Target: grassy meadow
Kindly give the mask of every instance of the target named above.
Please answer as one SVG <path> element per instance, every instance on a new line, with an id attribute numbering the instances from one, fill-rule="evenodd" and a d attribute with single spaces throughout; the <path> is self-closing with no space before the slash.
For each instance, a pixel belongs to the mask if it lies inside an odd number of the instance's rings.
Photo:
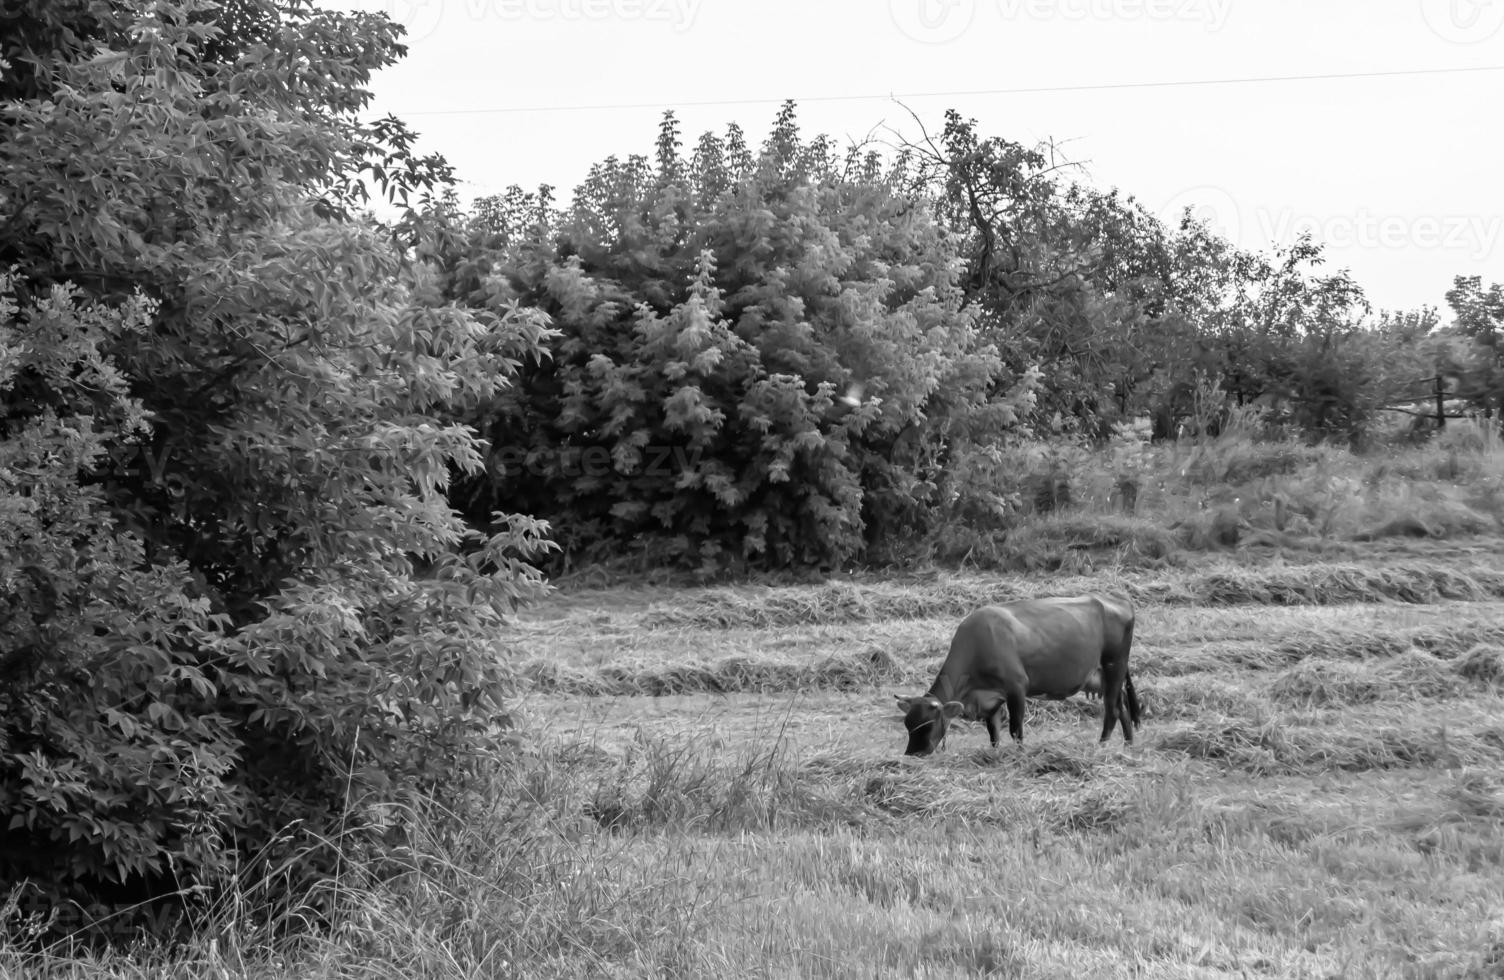
<path id="1" fill-rule="evenodd" d="M 348 913 L 329 927 L 283 942 L 252 902 L 224 909 L 191 946 L 170 951 L 0 953 L 0 975 L 34 977 L 828 977 L 1479 978 L 1504 976 L 1504 459 L 1494 435 L 1460 426 L 1427 446 L 1362 455 L 1229 436 L 1187 447 L 1129 447 L 1071 464 L 1076 480 L 1070 505 L 1039 509 L 1004 544 L 979 537 L 950 570 L 848 574 L 805 583 L 670 584 L 648 575 L 577 575 L 547 604 L 526 611 L 501 648 L 521 674 L 514 762 L 462 820 L 428 811 L 393 815 L 413 839 L 400 868 L 353 863 L 339 887 Z M 893 694 L 920 693 L 934 676 L 958 618 L 984 602 L 1108 587 L 1128 591 L 1139 609 L 1132 667 L 1146 716 L 1134 745 L 1098 742 L 1100 703 L 1030 702 L 1023 747 L 990 748 L 981 723 L 959 723 L 935 757 L 909 761 Z M 1133 507 L 1123 506 L 1124 474 L 1135 481 Z"/>

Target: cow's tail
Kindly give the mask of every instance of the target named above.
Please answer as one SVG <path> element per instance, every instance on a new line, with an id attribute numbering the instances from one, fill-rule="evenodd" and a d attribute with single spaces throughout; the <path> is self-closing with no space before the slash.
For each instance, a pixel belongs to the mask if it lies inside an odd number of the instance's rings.
<path id="1" fill-rule="evenodd" d="M 1125 693 L 1130 720 L 1136 726 L 1140 724 L 1141 716 L 1141 706 L 1136 694 L 1130 671 L 1125 671 Z"/>

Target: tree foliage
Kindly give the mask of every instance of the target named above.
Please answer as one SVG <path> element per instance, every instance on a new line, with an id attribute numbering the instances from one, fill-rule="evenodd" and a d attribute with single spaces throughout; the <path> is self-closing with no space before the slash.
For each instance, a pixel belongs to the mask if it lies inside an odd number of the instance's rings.
<path id="1" fill-rule="evenodd" d="M 477 471 L 482 462 L 475 433 L 443 413 L 492 401 L 547 332 L 540 317 L 523 309 L 477 312 L 446 305 L 421 268 L 407 268 L 390 235 L 349 214 L 367 181 L 399 200 L 443 180 L 442 162 L 413 156 L 401 124 L 360 124 L 369 74 L 398 56 L 397 29 L 382 17 L 328 13 L 301 3 L 241 0 L 224 8 L 199 0 L 138 4 L 73 1 L 8 7 L 0 124 L 0 562 L 0 878 L 54 902 L 138 899 L 172 888 L 214 890 L 235 870 L 278 866 L 301 882 L 328 870 L 342 833 L 359 842 L 381 828 L 367 803 L 415 792 L 461 792 L 484 754 L 506 678 L 494 646 L 508 613 L 542 588 L 525 560 L 542 549 L 543 525 L 498 514 L 492 535 L 455 554 L 468 532 L 444 497 L 452 472 Z M 436 563 L 430 576 L 414 576 L 414 556 Z"/>
<path id="2" fill-rule="evenodd" d="M 1485 288 L 1479 276 L 1458 276 L 1445 297 L 1455 316 L 1448 333 L 1468 341 L 1468 345 L 1454 348 L 1443 369 L 1457 379 L 1457 393 L 1487 415 L 1504 418 L 1504 284 L 1495 283 Z"/>
<path id="3" fill-rule="evenodd" d="M 1322 249 L 1307 238 L 1268 253 L 1238 249 L 1186 214 L 1177 226 L 1167 226 L 1130 197 L 1067 179 L 1071 168 L 1050 148 L 1029 148 L 1000 137 L 981 137 L 973 123 L 950 111 L 939 134 L 906 144 L 916 187 L 932 189 L 940 221 L 959 235 L 969 301 L 980 305 L 987 335 L 1018 364 L 1036 363 L 1043 377 L 1034 422 L 1103 438 L 1114 423 L 1145 414 L 1155 417 L 1157 433 L 1168 436 L 1188 413 L 1198 385 L 1213 382 L 1241 405 L 1261 398 L 1313 431 L 1361 425 L 1365 417 L 1357 387 L 1332 388 L 1342 378 L 1324 369 L 1321 362 L 1341 347 L 1341 358 L 1361 357 L 1358 324 L 1368 310 L 1361 291 L 1345 271 L 1321 275 Z"/>
<path id="4" fill-rule="evenodd" d="M 611 158 L 594 167 L 563 214 L 547 216 L 544 198 L 517 192 L 481 203 L 469 220 L 472 243 L 448 263 L 452 294 L 484 309 L 513 301 L 547 310 L 560 332 L 546 359 L 525 369 L 520 383 L 492 404 L 484 423 L 493 447 L 491 482 L 470 488 L 488 509 L 501 499 L 550 518 L 570 548 L 614 550 L 650 538 L 672 558 L 709 567 L 835 564 L 925 530 L 939 517 L 947 456 L 981 431 L 995 441 L 1014 429 L 1031 396 L 1032 375 L 1006 371 L 966 304 L 957 254 L 923 200 L 902 190 L 871 153 L 838 153 L 828 139 L 801 140 L 791 106 L 786 106 L 759 151 L 750 151 L 740 130 L 702 136 L 686 159 L 673 116 L 665 118 L 653 157 Z"/>

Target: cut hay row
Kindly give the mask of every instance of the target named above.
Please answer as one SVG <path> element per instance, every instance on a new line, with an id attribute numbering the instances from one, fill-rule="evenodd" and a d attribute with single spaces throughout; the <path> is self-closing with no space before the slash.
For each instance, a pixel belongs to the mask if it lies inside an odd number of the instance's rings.
<path id="1" fill-rule="evenodd" d="M 1382 568 L 1353 564 L 1289 565 L 1254 569 L 1235 567 L 1167 575 L 1146 579 L 1113 577 L 1032 579 L 1011 577 L 979 578 L 909 587 L 839 582 L 810 587 L 782 587 L 757 590 L 717 588 L 686 592 L 653 604 L 636 618 L 638 627 L 653 629 L 770 629 L 827 624 L 962 616 L 982 605 L 1017 599 L 1107 589 L 1125 592 L 1138 604 L 1228 606 L 1235 605 L 1295 606 L 1390 602 L 1427 604 L 1450 600 L 1477 601 L 1504 598 L 1504 570 L 1482 565 L 1462 567 L 1413 560 Z"/>
<path id="2" fill-rule="evenodd" d="M 1277 705 L 1301 708 L 1337 708 L 1381 702 L 1411 703 L 1419 699 L 1442 700 L 1504 691 L 1504 646 L 1479 645 L 1453 660 L 1440 659 L 1417 648 L 1405 649 L 1389 658 L 1363 663 L 1314 659 L 1299 661 L 1279 672 L 1266 684 L 1251 685 L 1244 681 L 1236 683 L 1211 677 L 1204 673 L 1171 676 L 1142 673 L 1137 689 L 1145 717 L 1151 721 L 1254 716 Z"/>
<path id="3" fill-rule="evenodd" d="M 1268 695 L 1274 702 L 1303 707 L 1356 705 L 1385 700 L 1437 699 L 1458 696 L 1469 684 L 1456 667 L 1419 650 L 1408 650 L 1377 664 L 1362 664 L 1350 662 L 1306 661 L 1287 669 L 1269 686 Z"/>
<path id="4" fill-rule="evenodd" d="M 1198 575 L 1181 590 L 1172 583 L 1151 583 L 1134 596 L 1146 602 L 1177 603 L 1186 602 L 1218 606 L 1250 604 L 1271 606 L 1324 605 L 1390 601 L 1411 604 L 1429 604 L 1449 600 L 1476 601 L 1504 597 L 1504 571 L 1489 567 L 1476 567 L 1464 570 L 1435 563 L 1403 563 L 1383 568 L 1354 564 L 1310 565 L 1255 569 L 1235 568 Z"/>
<path id="5" fill-rule="evenodd" d="M 1479 645 L 1504 646 L 1504 624 L 1466 623 L 1453 626 L 1429 625 L 1391 630 L 1339 628 L 1321 631 L 1303 631 L 1285 638 L 1275 648 L 1279 656 L 1291 662 L 1315 658 L 1334 660 L 1369 660 L 1396 656 L 1412 649 L 1419 649 L 1445 659 L 1461 657 Z"/>
<path id="6" fill-rule="evenodd" d="M 1140 683 L 1137 690 L 1145 720 L 1151 723 L 1174 720 L 1192 721 L 1214 716 L 1249 716 L 1266 709 L 1257 696 L 1242 686 L 1200 676 L 1196 677 L 1161 679 L 1151 684 Z"/>
<path id="7" fill-rule="evenodd" d="M 1363 731 L 1340 733 L 1250 721 L 1189 725 L 1156 736 L 1150 744 L 1162 757 L 1103 751 L 1093 743 L 1045 743 L 944 753 L 932 761 L 817 756 L 801 762 L 791 757 L 780 741 L 765 750 L 727 753 L 700 743 L 644 737 L 623 756 L 574 752 L 563 746 L 544 752 L 536 763 L 554 770 L 546 775 L 567 799 L 557 800 L 561 820 L 569 810 L 606 829 L 620 832 L 669 827 L 719 833 L 843 824 L 902 827 L 919 818 L 957 819 L 973 825 L 1094 833 L 1118 828 L 1139 807 L 1153 804 L 1133 774 L 1144 768 L 1195 781 L 1177 757 L 1256 777 L 1309 777 L 1330 772 L 1373 772 L 1420 767 L 1495 774 L 1504 758 L 1504 729 L 1422 730 L 1386 725 Z M 1495 779 L 1472 779 L 1466 804 L 1480 820 L 1504 812 Z"/>
<path id="8" fill-rule="evenodd" d="M 1388 629 L 1299 630 L 1275 642 L 1233 641 L 1159 650 L 1151 642 L 1137 645 L 1133 669 L 1148 710 L 1178 718 L 1200 707 L 1213 708 L 1233 697 L 1214 684 L 1208 688 L 1205 675 L 1230 668 L 1263 672 L 1285 671 L 1271 695 L 1285 703 L 1319 704 L 1328 690 L 1335 704 L 1413 695 L 1435 687 L 1439 694 L 1475 686 L 1504 687 L 1504 626 L 1474 623 L 1448 627 L 1428 626 Z M 519 674 L 539 693 L 592 697 L 703 694 L 771 694 L 816 691 L 857 691 L 893 683 L 919 688 L 930 682 L 944 648 L 944 635 L 937 633 L 933 643 L 866 645 L 861 650 L 803 660 L 787 649 L 736 654 L 715 660 L 651 658 L 627 654 L 594 666 L 569 664 L 556 656 L 524 662 Z M 1390 660 L 1409 656 L 1422 657 L 1447 679 L 1445 684 L 1413 687 L 1423 679 L 1389 676 L 1393 671 L 1335 663 Z M 594 650 L 610 650 L 609 639 L 591 646 Z M 1060 703 L 1062 711 L 1074 711 L 1074 699 Z M 1309 697 L 1295 693 L 1310 687 Z M 1053 710 L 1043 702 L 1038 710 Z"/>
<path id="9" fill-rule="evenodd" d="M 792 762 L 776 749 L 760 755 L 724 759 L 699 747 L 652 741 L 609 767 L 573 777 L 584 788 L 581 811 L 598 825 L 617 832 L 669 827 L 724 833 L 745 830 L 781 830 L 839 822 L 843 824 L 900 827 L 917 818 L 959 819 L 975 826 L 1033 826 L 1070 831 L 1109 830 L 1130 806 L 1134 795 L 1125 767 L 1084 742 L 1079 748 L 1045 745 L 999 751 L 981 749 L 946 760 L 947 765 L 916 765 L 900 759 L 864 760 L 817 758 L 801 764 Z"/>
<path id="10" fill-rule="evenodd" d="M 1158 735 L 1151 744 L 1159 751 L 1181 753 L 1190 758 L 1217 763 L 1224 768 L 1262 777 L 1281 775 L 1310 775 L 1334 771 L 1364 771 L 1419 767 L 1457 768 L 1463 766 L 1497 767 L 1504 762 L 1504 726 L 1486 726 L 1474 731 L 1397 725 L 1390 725 L 1359 731 L 1301 728 L 1270 720 L 1210 718 Z"/>
<path id="11" fill-rule="evenodd" d="M 1158 650 L 1152 642 L 1140 643 L 1135 648 L 1135 674 L 1155 678 L 1181 677 L 1232 668 L 1259 671 L 1270 671 L 1315 662 L 1388 660 L 1417 650 L 1444 661 L 1471 658 L 1466 670 L 1485 683 L 1504 674 L 1504 668 L 1494 666 L 1494 658 L 1504 646 L 1504 626 L 1482 623 L 1465 623 L 1453 626 L 1428 625 L 1385 629 L 1340 628 L 1295 630 L 1273 642 L 1234 640 Z"/>
<path id="12" fill-rule="evenodd" d="M 626 660 L 609 663 L 593 669 L 574 667 L 551 661 L 538 661 L 525 665 L 521 672 L 537 692 L 588 696 L 655 696 L 702 693 L 773 693 L 815 690 L 856 690 L 892 682 L 918 680 L 913 664 L 907 664 L 876 646 L 861 653 L 831 656 L 805 662 L 734 656 L 707 663 L 699 662 L 672 664 Z"/>

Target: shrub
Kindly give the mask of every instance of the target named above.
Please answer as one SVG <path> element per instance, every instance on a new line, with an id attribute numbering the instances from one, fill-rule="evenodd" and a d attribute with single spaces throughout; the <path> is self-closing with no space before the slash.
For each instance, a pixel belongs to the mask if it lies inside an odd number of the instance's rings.
<path id="1" fill-rule="evenodd" d="M 864 163 L 834 161 L 824 140 L 802 142 L 788 106 L 759 155 L 745 151 L 739 131 L 700 139 L 693 162 L 680 158 L 674 119 L 665 119 L 656 161 L 611 159 L 595 168 L 555 227 L 487 255 L 505 275 L 480 281 L 456 274 L 446 286 L 458 300 L 499 310 L 514 299 L 547 310 L 561 331 L 545 361 L 525 368 L 519 386 L 489 406 L 480 421 L 494 447 L 488 480 L 465 488 L 487 511 L 502 500 L 554 521 L 566 548 L 587 556 L 608 554 L 641 537 L 662 538 L 673 561 L 707 567 L 835 565 L 873 548 L 906 548 L 938 524 L 949 507 L 974 503 L 949 483 L 950 463 L 979 441 L 997 440 L 1016 428 L 1032 394 L 1032 374 L 1010 377 L 966 306 L 953 244 L 920 200 Z"/>
<path id="2" fill-rule="evenodd" d="M 464 797 L 484 763 L 507 673 L 493 647 L 509 613 L 543 588 L 526 562 L 543 548 L 540 524 L 504 515 L 467 561 L 450 554 L 466 533 L 442 495 L 451 473 L 480 465 L 476 433 L 442 418 L 442 409 L 490 401 L 506 382 L 510 357 L 533 348 L 543 329 L 535 316 L 516 310 L 486 322 L 436 304 L 421 282 L 405 284 L 388 234 L 341 217 L 344 187 L 366 164 L 406 175 L 390 189 L 407 194 L 443 170 L 405 153 L 401 125 L 363 131 L 352 117 L 370 73 L 397 56 L 397 27 L 376 18 L 305 12 L 248 0 L 230 35 L 212 3 L 174 5 L 31 4 L 11 19 L 0 93 L 7 107 L 0 158 L 0 396 L 0 894 L 22 882 L 27 902 L 65 912 L 60 931 L 121 905 L 168 896 L 206 902 L 239 872 L 272 874 L 292 890 L 267 901 L 295 901 L 298 886 L 332 871 L 340 847 L 381 848 L 379 803 L 414 793 Z M 434 563 L 430 576 L 413 575 L 413 555 Z"/>

